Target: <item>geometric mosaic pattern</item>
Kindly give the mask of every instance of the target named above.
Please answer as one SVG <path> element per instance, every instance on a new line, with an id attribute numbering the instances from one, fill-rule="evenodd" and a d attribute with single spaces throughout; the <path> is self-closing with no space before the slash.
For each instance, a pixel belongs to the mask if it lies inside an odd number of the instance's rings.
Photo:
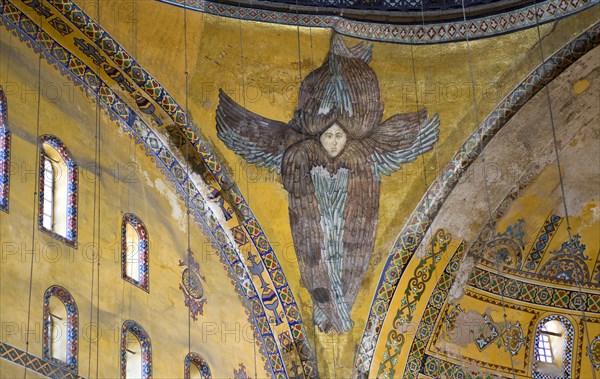
<path id="1" fill-rule="evenodd" d="M 405 335 L 401 331 L 406 323 L 409 325 L 413 322 L 413 314 L 417 304 L 421 299 L 427 287 L 426 284 L 433 276 L 437 264 L 441 258 L 449 253 L 447 249 L 452 240 L 452 236 L 442 229 L 435 232 L 427 249 L 426 255 L 422 258 L 411 276 L 402 298 L 400 305 L 394 317 L 392 330 L 388 334 L 384 353 L 377 374 L 378 377 L 386 377 L 393 378 L 395 371 L 395 366 L 405 342 Z M 395 276 L 399 276 L 396 272 Z"/>
<path id="2" fill-rule="evenodd" d="M 10 158 L 10 132 L 8 128 L 7 113 L 7 101 L 2 87 L 0 85 L 0 210 L 8 213 L 9 205 L 9 200 Z"/>
<path id="3" fill-rule="evenodd" d="M 126 213 L 123 217 L 121 228 L 121 273 L 123 279 L 148 292 L 149 292 L 149 239 L 147 230 L 141 219 L 133 213 Z M 127 270 L 126 263 L 131 257 L 127 257 L 128 251 L 128 244 L 131 242 L 127 240 L 127 235 L 126 226 L 130 225 L 136 232 L 138 236 L 138 246 L 131 247 L 131 249 L 137 249 L 137 254 L 132 254 L 138 258 L 139 272 L 139 281 L 127 275 Z"/>
<path id="4" fill-rule="evenodd" d="M 77 213 L 78 165 L 72 158 L 71 154 L 64 143 L 57 137 L 50 135 L 43 135 L 38 138 L 40 156 L 40 160 L 38 208 L 38 221 L 39 229 L 44 232 L 72 247 L 77 248 Z M 46 156 L 42 147 L 43 143 L 53 147 L 63 160 L 67 167 L 67 174 L 68 178 L 67 189 L 66 220 L 66 236 L 61 235 L 52 230 L 48 229 L 44 226 L 44 191 L 45 187 L 44 182 L 45 178 L 44 161 Z"/>
<path id="5" fill-rule="evenodd" d="M 503 376 L 498 376 L 494 374 L 487 374 L 483 375 L 479 372 L 471 372 L 467 367 L 443 360 L 439 358 L 425 354 L 424 361 L 422 368 L 422 374 L 427 375 L 427 377 L 435 378 L 462 379 L 496 379 Z"/>
<path id="6" fill-rule="evenodd" d="M 426 349 L 434 331 L 434 328 L 442 314 L 442 309 L 446 301 L 449 290 L 452 286 L 455 277 L 460 267 L 460 264 L 464 256 L 464 243 L 461 243 L 454 255 L 450 260 L 439 278 L 436 286 L 431 296 L 421 319 L 414 339 L 410 348 L 409 357 L 404 371 L 403 378 L 412 379 L 417 379 L 418 375 L 421 370 Z"/>
<path id="7" fill-rule="evenodd" d="M 266 10 L 223 4 L 206 0 L 159 0 L 159 1 L 179 6 L 214 15 L 263 22 L 298 26 L 330 28 L 341 34 L 369 40 L 410 44 L 425 44 L 461 41 L 467 38 L 474 39 L 492 36 L 535 26 L 536 22 L 543 23 L 554 21 L 597 4 L 598 0 L 553 0 L 541 1 L 536 4 L 494 15 L 470 19 L 466 21 L 458 20 L 436 23 L 405 25 L 364 22 L 347 19 L 342 16 L 332 15 L 322 15 L 300 14 L 293 12 L 282 12 Z"/>
<path id="8" fill-rule="evenodd" d="M 21 366 L 49 378 L 74 379 L 84 379 L 75 373 L 70 371 L 63 365 L 59 365 L 53 362 L 38 357 L 6 343 L 0 341 L 0 358 Z"/>
<path id="9" fill-rule="evenodd" d="M 570 311 L 600 313 L 600 293 L 595 292 L 581 292 L 576 288 L 573 290 L 544 285 L 534 284 L 523 281 L 521 278 L 516 279 L 500 274 L 496 271 L 488 270 L 478 266 L 472 272 L 468 282 L 469 286 L 494 295 L 499 296 L 541 306 L 545 306 L 562 309 Z"/>
<path id="10" fill-rule="evenodd" d="M 542 228 L 539 232 L 535 242 L 527 256 L 525 262 L 523 269 L 524 270 L 535 272 L 547 249 L 562 220 L 561 216 L 551 215 L 546 220 Z"/>
<path id="11" fill-rule="evenodd" d="M 600 44 L 600 22 L 596 24 L 567 44 L 530 73 L 482 122 L 454 156 L 444 170 L 433 182 L 411 215 L 400 233 L 395 245 L 386 262 L 378 284 L 360 344 L 355 359 L 355 375 L 366 375 L 370 370 L 374 345 L 379 336 L 373 334 L 373 330 L 380 330 L 399 281 L 399 277 L 389 276 L 394 272 L 402 272 L 420 244 L 431 223 L 442 205 L 466 170 L 475 160 L 493 137 L 517 112 L 525 104 L 547 84 L 583 55 Z M 593 302 L 584 294 L 579 297 L 569 298 L 569 304 L 578 309 L 583 307 L 589 310 L 600 307 L 600 301 Z"/>
<path id="12" fill-rule="evenodd" d="M 77 374 L 78 366 L 77 358 L 78 352 L 78 311 L 77 306 L 69 292 L 65 288 L 55 285 L 47 289 L 44 296 L 43 312 L 43 321 L 44 331 L 42 340 L 43 352 L 43 358 L 54 363 L 65 367 L 71 371 Z M 56 336 L 50 335 L 50 312 L 49 305 L 51 297 L 55 297 L 61 301 L 66 310 L 67 321 L 65 319 L 66 331 L 59 330 L 59 334 Z M 66 362 L 56 359 L 51 356 L 51 338 L 63 338 L 66 336 L 67 340 L 66 347 Z M 65 331 L 65 335 L 61 334 Z"/>

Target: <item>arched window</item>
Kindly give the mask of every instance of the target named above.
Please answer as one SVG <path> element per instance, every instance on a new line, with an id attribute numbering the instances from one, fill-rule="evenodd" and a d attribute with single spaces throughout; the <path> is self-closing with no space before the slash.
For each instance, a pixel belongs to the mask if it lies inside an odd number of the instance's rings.
<path id="1" fill-rule="evenodd" d="M 149 293 L 149 245 L 147 229 L 141 220 L 135 214 L 128 213 L 123 216 L 122 225 L 122 251 L 121 256 L 122 274 L 122 278 L 143 289 Z"/>
<path id="2" fill-rule="evenodd" d="M 8 130 L 7 115 L 7 108 L 5 95 L 1 85 L 0 87 L 0 209 L 8 213 L 9 191 L 9 184 L 10 152 L 10 131 Z"/>
<path id="3" fill-rule="evenodd" d="M 533 364 L 532 377 L 542 379 L 562 379 L 571 378 L 571 366 L 573 350 L 574 331 L 571 322 L 565 317 L 558 315 L 551 315 L 541 320 L 538 324 L 535 337 L 534 354 L 535 359 Z"/>
<path id="4" fill-rule="evenodd" d="M 45 135 L 40 138 L 40 159 L 39 208 L 39 228 L 71 246 L 76 246 L 77 232 L 77 195 L 78 175 L 77 166 L 69 152 L 61 140 L 53 136 Z"/>
<path id="5" fill-rule="evenodd" d="M 134 321 L 129 320 L 124 322 L 122 329 L 121 342 L 121 378 L 135 378 L 146 379 L 152 377 L 151 342 L 148 335 L 142 327 Z"/>
<path id="6" fill-rule="evenodd" d="M 212 379 L 212 375 L 209 367 L 206 361 L 199 354 L 194 352 L 190 352 L 185 358 L 184 367 L 184 379 Z"/>
<path id="7" fill-rule="evenodd" d="M 48 288 L 45 293 L 44 298 L 43 320 L 44 330 L 42 342 L 43 348 L 43 357 L 65 367 L 74 372 L 77 372 L 78 366 L 77 362 L 78 346 L 78 309 L 71 295 L 67 290 L 60 286 L 55 285 Z"/>

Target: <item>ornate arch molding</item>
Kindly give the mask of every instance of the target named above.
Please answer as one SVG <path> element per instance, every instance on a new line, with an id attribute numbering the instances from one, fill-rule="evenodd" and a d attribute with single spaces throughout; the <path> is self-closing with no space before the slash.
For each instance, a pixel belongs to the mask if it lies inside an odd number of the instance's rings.
<path id="1" fill-rule="evenodd" d="M 383 16 L 372 15 L 378 11 L 372 9 L 360 14 L 344 9 L 342 13 L 353 16 L 348 17 L 340 15 L 340 10 L 336 8 L 328 15 L 326 8 L 315 6 L 305 9 L 293 9 L 295 4 L 281 5 L 279 10 L 265 8 L 265 4 L 276 2 L 257 2 L 247 1 L 226 3 L 207 0 L 156 0 L 165 3 L 170 4 L 213 15 L 246 20 L 297 26 L 330 28 L 338 33 L 353 37 L 376 41 L 409 44 L 427 44 L 463 41 L 467 38 L 472 39 L 484 38 L 533 27 L 538 23 L 552 22 L 591 7 L 599 2 L 596 0 L 581 0 L 576 2 L 561 0 L 547 0 L 510 10 L 481 16 L 467 14 L 468 20 L 464 22 L 462 13 L 455 13 L 451 21 L 438 21 L 441 13 L 436 11 L 435 16 L 423 22 L 420 12 L 413 12 L 413 17 L 406 17 L 406 13 L 396 22 L 391 23 L 387 20 L 394 19 L 394 12 L 383 12 Z M 364 21 L 374 18 L 378 19 L 375 21 Z"/>
<path id="2" fill-rule="evenodd" d="M 540 334 L 543 326 L 550 321 L 557 321 L 561 323 L 564 329 L 564 336 L 565 334 L 562 364 L 563 378 L 572 378 L 572 372 L 575 335 L 574 323 L 566 316 L 555 314 L 551 314 L 539 319 L 537 323 L 534 340 L 531 348 L 534 350 L 534 354 L 531 356 L 535 357 L 534 362 L 538 360 L 539 356 L 538 349 Z M 554 377 L 534 371 L 534 367 L 532 367 L 532 377 L 538 379 L 551 379 Z M 578 354 L 582 354 L 580 350 Z"/>
<path id="3" fill-rule="evenodd" d="M 600 22 L 596 24 L 559 50 L 530 73 L 495 109 L 479 126 L 456 153 L 450 162 L 432 184 L 419 203 L 398 236 L 396 243 L 386 262 L 374 295 L 365 327 L 355 358 L 355 376 L 364 377 L 368 375 L 380 332 L 392 299 L 397 288 L 400 276 L 388 275 L 392 272 L 403 272 L 409 262 L 420 245 L 439 210 L 469 166 L 474 162 L 494 136 L 532 97 L 573 63 L 595 47 L 600 45 Z"/>
<path id="4" fill-rule="evenodd" d="M 205 359 L 199 354 L 195 352 L 189 352 L 185 359 L 184 366 L 184 378 L 190 378 L 190 367 L 192 364 L 196 366 L 200 373 L 202 379 L 212 379 L 212 374 L 209 366 Z"/>
<path id="5" fill-rule="evenodd" d="M 66 346 L 66 362 L 62 362 L 52 358 L 50 351 L 51 341 L 52 336 L 47 333 L 43 334 L 42 342 L 43 358 L 54 363 L 65 367 L 75 373 L 77 373 L 78 367 L 78 333 L 79 329 L 78 308 L 71 294 L 61 286 L 55 285 L 48 288 L 44 295 L 43 313 L 44 315 L 43 321 L 44 331 L 49 330 L 50 306 L 50 298 L 55 297 L 61 301 L 66 310 L 67 321 L 65 320 L 66 327 L 65 334 L 67 339 Z M 58 338 L 62 338 L 60 335 Z"/>
<path id="6" fill-rule="evenodd" d="M 253 326 L 267 372 L 275 376 L 287 377 L 280 337 L 276 334 L 258 289 L 261 285 L 250 272 L 238 247 L 250 242 L 259 255 L 282 310 L 281 319 L 285 324 L 285 336 L 292 340 L 289 360 L 300 363 L 305 376 L 312 377 L 317 375 L 312 351 L 307 339 L 299 308 L 272 246 L 237 186 L 224 170 L 210 144 L 203 140 L 195 125 L 188 120 L 184 110 L 157 80 L 141 67 L 106 31 L 71 0 L 50 0 L 39 10 L 37 3 L 25 3 L 18 1 L 0 0 L 0 24 L 41 55 L 56 69 L 84 91 L 94 104 L 98 95 L 104 112 L 139 144 L 151 158 L 181 199 L 185 201 L 189 192 L 191 213 L 220 254 L 223 263 L 248 313 L 249 322 Z M 197 155 L 201 168 L 210 177 L 209 194 L 202 192 L 207 183 L 195 183 L 187 174 L 184 163 L 179 161 L 181 154 L 169 148 L 162 135 L 149 125 L 153 122 L 160 125 L 165 119 L 172 123 L 172 127 Z M 57 42 L 52 36 L 37 24 L 40 18 L 38 11 L 51 22 L 44 22 L 44 27 L 52 27 L 65 38 L 72 38 L 80 49 L 71 51 Z M 215 201 L 227 199 L 231 206 L 236 208 L 241 222 L 231 229 L 226 223 L 231 217 L 221 215 L 223 201 L 214 206 Z M 144 108 L 132 108 L 135 103 L 144 104 Z M 132 98 L 128 102 L 123 99 L 128 96 Z"/>
<path id="7" fill-rule="evenodd" d="M 39 196 L 38 225 L 40 230 L 51 235 L 57 239 L 72 247 L 77 248 L 77 230 L 78 218 L 77 214 L 78 206 L 78 166 L 67 146 L 58 137 L 51 135 L 41 135 L 38 142 L 40 147 L 44 144 L 51 146 L 60 156 L 63 160 L 67 168 L 67 175 L 68 179 L 67 186 L 67 194 L 65 215 L 66 217 L 66 236 L 63 236 L 53 231 L 43 227 L 43 223 L 44 211 L 43 206 L 44 186 L 44 177 L 43 172 L 40 168 L 39 190 Z M 40 163 L 39 167 L 44 167 L 44 153 L 42 148 L 40 148 Z"/>
<path id="8" fill-rule="evenodd" d="M 149 284 L 150 280 L 149 275 L 149 240 L 147 228 L 141 219 L 136 215 L 132 213 L 127 213 L 122 217 L 121 230 L 121 274 L 123 279 L 142 289 L 147 292 L 149 292 Z M 130 225 L 134 229 L 138 236 L 138 246 L 134 248 L 138 249 L 139 269 L 139 281 L 128 276 L 126 269 L 126 262 L 129 257 L 127 255 L 127 245 L 129 242 L 127 239 L 127 225 Z"/>
<path id="9" fill-rule="evenodd" d="M 126 360 L 127 338 L 127 333 L 131 333 L 136 337 L 140 344 L 141 351 L 142 373 L 142 378 L 152 378 L 152 348 L 150 338 L 148 334 L 141 325 L 136 322 L 131 320 L 127 320 L 122 324 L 121 341 L 121 378 L 126 378 L 127 364 Z"/>

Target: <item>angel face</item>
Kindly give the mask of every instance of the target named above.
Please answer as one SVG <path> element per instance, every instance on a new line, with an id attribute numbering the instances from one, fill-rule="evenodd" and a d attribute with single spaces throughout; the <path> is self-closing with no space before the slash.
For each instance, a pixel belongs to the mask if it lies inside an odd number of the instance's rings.
<path id="1" fill-rule="evenodd" d="M 326 151 L 330 157 L 336 157 L 343 149 L 346 143 L 347 139 L 346 133 L 344 131 L 338 124 L 334 124 L 324 132 L 322 134 L 319 140 L 321 144 Z"/>

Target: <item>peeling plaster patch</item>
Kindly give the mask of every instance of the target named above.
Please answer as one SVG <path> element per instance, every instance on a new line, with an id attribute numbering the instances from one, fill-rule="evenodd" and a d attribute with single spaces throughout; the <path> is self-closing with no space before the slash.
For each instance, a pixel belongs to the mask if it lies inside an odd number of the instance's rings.
<path id="1" fill-rule="evenodd" d="M 468 281 L 471 272 L 474 268 L 476 264 L 475 260 L 472 256 L 468 256 L 463 259 L 460 268 L 456 275 L 456 277 L 448 295 L 448 303 L 451 304 L 463 297 Z"/>
<path id="2" fill-rule="evenodd" d="M 162 180 L 157 178 L 154 183 L 155 188 L 163 195 L 166 197 L 172 209 L 171 215 L 174 220 L 177 220 L 177 223 L 180 229 L 185 232 L 186 225 L 184 215 L 184 211 L 176 194 L 172 192 L 168 185 Z"/>
<path id="3" fill-rule="evenodd" d="M 456 316 L 456 320 L 454 328 L 455 333 L 448 334 L 448 338 L 450 341 L 458 346 L 465 348 L 471 343 L 475 343 L 475 339 L 479 337 L 484 338 L 492 338 L 492 333 L 483 316 L 475 311 L 471 310 L 465 313 L 460 313 Z"/>
<path id="4" fill-rule="evenodd" d="M 180 230 L 185 233 L 186 231 L 186 220 L 184 216 L 185 213 L 181 205 L 178 197 L 164 181 L 158 178 L 153 182 L 150 178 L 147 172 L 143 171 L 142 175 L 150 186 L 155 188 L 159 193 L 165 197 L 171 207 L 171 217 L 178 222 L 177 223 Z"/>
<path id="5" fill-rule="evenodd" d="M 219 224 L 223 226 L 227 225 L 227 221 L 223 215 L 218 205 L 213 201 L 209 201 L 211 191 L 206 183 L 199 174 L 193 172 L 189 172 L 189 177 L 192 183 L 193 183 L 200 193 L 205 202 L 206 206 L 210 209 L 212 214 L 218 222 Z M 223 227 L 223 231 L 227 236 L 230 243 L 235 247 L 238 254 L 241 258 L 242 262 L 246 263 L 243 256 L 240 252 L 237 245 L 234 241 L 236 241 L 230 229 L 226 227 Z"/>

